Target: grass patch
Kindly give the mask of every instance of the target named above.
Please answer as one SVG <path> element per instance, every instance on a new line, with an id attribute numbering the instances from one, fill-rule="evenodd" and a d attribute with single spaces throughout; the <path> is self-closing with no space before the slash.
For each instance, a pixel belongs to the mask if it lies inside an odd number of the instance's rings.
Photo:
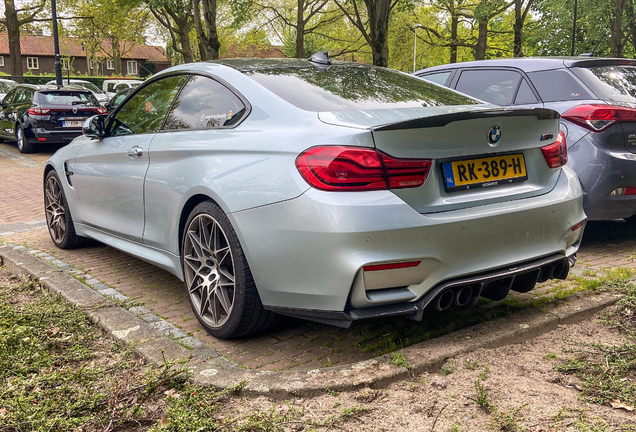
<path id="1" fill-rule="evenodd" d="M 568 358 L 559 361 L 555 366 L 555 370 L 567 374 L 575 375 L 581 379 L 581 389 L 580 397 L 589 402 L 607 406 L 618 403 L 636 407 L 636 386 L 631 378 L 636 368 L 636 334 L 634 330 L 636 303 L 636 286 L 628 281 L 634 272 L 623 269 L 617 269 L 596 281 L 588 281 L 599 291 L 620 293 L 625 296 L 617 303 L 617 308 L 603 317 L 602 322 L 619 330 L 625 335 L 627 342 L 619 346 L 596 343 L 582 343 L 574 341 L 570 341 L 572 348 L 565 350 Z"/>
<path id="2" fill-rule="evenodd" d="M 401 353 L 392 353 L 391 355 L 391 359 L 389 363 L 399 367 L 403 367 L 410 370 L 412 367 L 407 361 Z"/>
<path id="3" fill-rule="evenodd" d="M 116 429 L 130 424 L 141 425 L 155 422 L 145 411 L 149 401 L 160 387 L 180 384 L 188 373 L 177 365 L 167 364 L 162 369 L 145 366 L 143 361 L 134 357 L 130 348 L 103 339 L 101 333 L 93 327 L 85 313 L 57 296 L 49 295 L 34 278 L 21 282 L 14 278 L 12 283 L 0 285 L 0 379 L 5 385 L 0 394 L 4 430 L 51 430 L 60 431 Z"/>

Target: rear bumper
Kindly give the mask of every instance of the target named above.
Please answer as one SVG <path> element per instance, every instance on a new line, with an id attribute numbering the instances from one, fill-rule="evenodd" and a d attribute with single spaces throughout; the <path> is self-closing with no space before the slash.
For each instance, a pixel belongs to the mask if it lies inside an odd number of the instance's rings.
<path id="1" fill-rule="evenodd" d="M 566 167 L 552 191 L 541 196 L 441 213 L 421 215 L 389 191 L 350 193 L 328 193 L 312 189 L 298 198 L 280 203 L 235 213 L 229 215 L 243 246 L 265 308 L 301 315 L 314 312 L 333 313 L 347 312 L 396 304 L 415 304 L 445 282 L 553 256 L 561 259 L 573 255 L 579 247 L 583 229 L 571 231 L 571 227 L 584 220 L 581 185 L 573 172 Z M 387 270 L 365 274 L 364 265 L 417 260 L 420 264 L 409 269 Z"/>
<path id="2" fill-rule="evenodd" d="M 590 133 L 568 150 L 569 161 L 568 165 L 576 171 L 583 185 L 585 191 L 584 200 L 584 208 L 589 220 L 609 220 L 629 217 L 636 214 L 636 196 L 610 196 L 611 192 L 618 188 L 636 187 L 636 155 L 626 150 L 620 151 L 609 150 L 595 143 L 595 139 L 600 138 Z"/>
<path id="3" fill-rule="evenodd" d="M 62 130 L 49 130 L 42 128 L 31 128 L 30 133 L 25 136 L 29 142 L 41 144 L 45 144 L 49 143 L 54 144 L 69 143 L 78 136 L 82 135 L 82 129 Z M 38 138 L 42 138 L 45 140 L 38 140 Z"/>

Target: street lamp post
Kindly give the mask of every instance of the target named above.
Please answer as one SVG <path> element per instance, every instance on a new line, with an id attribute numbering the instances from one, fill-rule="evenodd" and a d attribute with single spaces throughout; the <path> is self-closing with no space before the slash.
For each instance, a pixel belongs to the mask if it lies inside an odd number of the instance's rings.
<path id="1" fill-rule="evenodd" d="M 55 59 L 55 66 L 56 84 L 58 87 L 62 87 L 62 70 L 60 57 L 59 38 L 58 34 L 57 21 L 56 0 L 51 0 L 52 14 L 52 22 L 54 43 Z"/>
<path id="2" fill-rule="evenodd" d="M 417 71 L 416 70 L 416 56 L 417 36 L 417 30 L 418 28 L 422 28 L 422 25 L 418 23 L 413 24 L 414 38 L 414 42 L 413 61 L 413 72 Z"/>

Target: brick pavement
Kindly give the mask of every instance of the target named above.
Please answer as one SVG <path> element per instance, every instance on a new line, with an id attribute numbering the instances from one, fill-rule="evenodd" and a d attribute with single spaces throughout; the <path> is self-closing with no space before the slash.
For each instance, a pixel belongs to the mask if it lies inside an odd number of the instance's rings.
<path id="1" fill-rule="evenodd" d="M 45 227 L 0 236 L 8 243 L 19 244 L 45 252 L 89 274 L 146 306 L 157 314 L 203 342 L 242 367 L 265 370 L 308 369 L 364 360 L 374 357 L 388 333 L 394 326 L 409 334 L 426 328 L 426 322 L 418 323 L 399 318 L 354 323 L 350 329 L 342 329 L 285 317 L 279 327 L 261 336 L 228 341 L 216 339 L 203 331 L 191 311 L 183 285 L 177 278 L 147 263 L 100 244 L 73 251 L 55 249 Z M 3 227 L 20 222 L 34 222 L 44 220 L 42 190 L 42 166 L 52 152 L 21 156 L 13 144 L 0 144 L 0 181 L 2 193 L 0 197 L 0 234 Z M 629 236 L 624 235 L 626 222 L 611 222 L 588 227 L 576 270 L 579 275 L 585 270 L 598 271 L 611 266 L 636 267 L 636 230 L 631 230 Z M 510 299 L 525 302 L 553 294 L 555 290 L 573 283 L 558 281 L 539 285 L 531 292 L 524 294 L 511 294 Z"/>

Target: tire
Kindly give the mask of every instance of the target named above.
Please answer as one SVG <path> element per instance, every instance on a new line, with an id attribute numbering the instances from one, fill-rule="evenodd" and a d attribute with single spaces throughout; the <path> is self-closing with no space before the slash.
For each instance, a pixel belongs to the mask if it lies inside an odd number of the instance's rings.
<path id="1" fill-rule="evenodd" d="M 35 144 L 29 143 L 24 134 L 22 127 L 18 126 L 16 128 L 16 142 L 18 149 L 21 153 L 33 153 L 35 150 Z"/>
<path id="2" fill-rule="evenodd" d="M 73 220 L 65 196 L 60 179 L 56 172 L 52 170 L 46 176 L 44 184 L 44 203 L 47 226 L 51 239 L 57 248 L 64 249 L 72 249 L 83 246 L 88 242 L 87 238 L 79 236 L 76 234 Z"/>
<path id="3" fill-rule="evenodd" d="M 182 260 L 185 286 L 193 312 L 200 323 L 207 332 L 218 338 L 233 338 L 263 331 L 275 324 L 279 315 L 264 309 L 243 251 L 235 232 L 222 209 L 212 201 L 205 201 L 196 206 L 188 217 L 182 239 Z"/>

